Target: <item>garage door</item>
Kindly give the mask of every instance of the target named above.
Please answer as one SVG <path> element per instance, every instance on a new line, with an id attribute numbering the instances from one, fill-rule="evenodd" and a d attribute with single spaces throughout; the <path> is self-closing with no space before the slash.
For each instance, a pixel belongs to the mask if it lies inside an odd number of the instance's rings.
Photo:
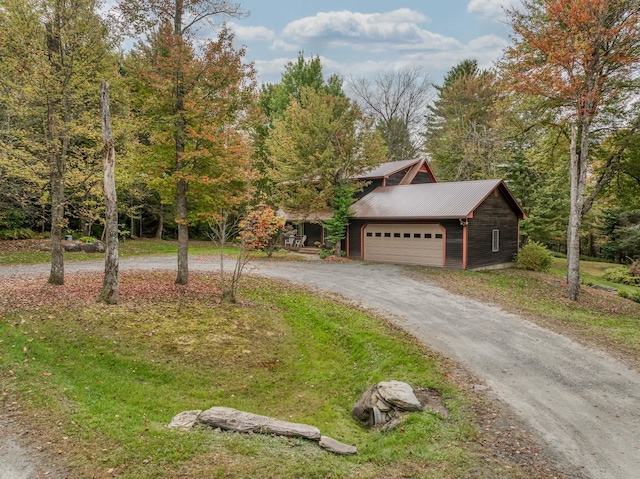
<path id="1" fill-rule="evenodd" d="M 364 259 L 374 261 L 415 264 L 440 267 L 444 266 L 444 229 L 438 224 L 368 224 L 364 229 Z"/>

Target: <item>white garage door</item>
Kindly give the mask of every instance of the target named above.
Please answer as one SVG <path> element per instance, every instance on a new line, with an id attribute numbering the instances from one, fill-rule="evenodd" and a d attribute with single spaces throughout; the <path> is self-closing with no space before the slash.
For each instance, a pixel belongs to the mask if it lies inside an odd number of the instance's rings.
<path id="1" fill-rule="evenodd" d="M 364 259 L 374 261 L 415 264 L 440 267 L 444 266 L 444 229 L 438 224 L 368 224 L 364 230 Z"/>

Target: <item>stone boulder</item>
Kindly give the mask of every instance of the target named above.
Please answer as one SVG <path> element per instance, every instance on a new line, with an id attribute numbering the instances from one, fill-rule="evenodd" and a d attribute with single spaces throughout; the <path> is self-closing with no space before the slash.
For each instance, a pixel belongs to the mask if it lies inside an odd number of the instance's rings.
<path id="1" fill-rule="evenodd" d="M 347 445 L 340 442 L 327 436 L 321 436 L 319 444 L 322 448 L 326 450 L 335 454 L 342 455 L 352 455 L 357 454 L 357 448 L 354 446 Z"/>
<path id="2" fill-rule="evenodd" d="M 446 418 L 449 413 L 441 400 L 439 392 L 423 388 L 414 389 L 409 384 L 398 381 L 385 381 L 377 384 L 365 391 L 352 410 L 352 416 L 362 423 L 370 427 L 378 427 L 384 430 L 388 430 L 402 423 L 406 412 L 421 411 L 426 407 Z"/>
<path id="3" fill-rule="evenodd" d="M 198 417 L 198 422 L 210 426 L 239 432 L 273 434 L 284 436 L 288 436 L 299 437 L 316 441 L 320 441 L 321 435 L 319 429 L 308 425 L 290 422 L 250 413 L 226 407 L 213 407 L 201 413 Z"/>
<path id="4" fill-rule="evenodd" d="M 406 383 L 398 381 L 379 382 L 377 388 L 377 392 L 384 401 L 404 411 L 419 411 L 423 409 L 422 405 L 417 398 L 412 387 Z"/>
<path id="5" fill-rule="evenodd" d="M 168 427 L 183 430 L 190 429 L 197 423 L 198 417 L 202 410 L 191 410 L 182 412 L 173 417 Z"/>
<path id="6" fill-rule="evenodd" d="M 66 241 L 68 242 L 63 242 L 63 247 L 66 252 L 78 252 L 82 251 L 82 245 L 84 244 L 78 241 Z"/>

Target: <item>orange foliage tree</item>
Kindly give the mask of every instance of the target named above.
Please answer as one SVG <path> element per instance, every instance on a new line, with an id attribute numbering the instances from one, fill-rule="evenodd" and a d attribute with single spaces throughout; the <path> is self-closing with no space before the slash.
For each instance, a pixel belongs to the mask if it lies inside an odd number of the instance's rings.
<path id="1" fill-rule="evenodd" d="M 233 34 L 223 26 L 219 31 L 217 39 L 199 41 L 197 34 L 202 22 L 221 17 L 236 17 L 245 15 L 239 4 L 225 0 L 120 0 L 119 7 L 128 23 L 135 27 L 137 33 L 146 35 L 137 45 L 129 64 L 141 80 L 137 85 L 140 96 L 136 104 L 147 122 L 146 138 L 152 154 L 144 158 L 165 182 L 165 195 L 169 190 L 175 195 L 178 231 L 178 265 L 177 284 L 186 284 L 188 280 L 188 227 L 193 217 L 193 194 L 197 182 L 212 191 L 215 184 L 224 184 L 227 167 L 238 157 L 244 157 L 247 150 L 246 135 L 242 131 L 247 99 L 252 98 L 255 87 L 255 72 L 252 65 L 242 63 L 245 51 L 233 48 Z"/>
<path id="2" fill-rule="evenodd" d="M 638 85 L 634 72 L 640 64 L 640 3 L 636 0 L 525 0 L 521 9 L 507 12 L 515 35 L 513 45 L 507 49 L 502 64 L 505 79 L 514 91 L 546 98 L 571 125 L 570 167 L 571 175 L 571 207 L 567 237 L 567 270 L 568 292 L 570 299 L 577 300 L 579 296 L 579 235 L 582 218 L 593 202 L 585 200 L 589 167 L 589 146 L 593 139 L 594 125 L 601 120 L 605 109 L 618 105 L 621 113 L 632 99 Z M 621 120 L 622 114 L 618 118 L 608 122 L 608 127 Z M 624 126 L 635 131 L 638 124 Z M 601 182 L 608 178 L 603 174 Z"/>

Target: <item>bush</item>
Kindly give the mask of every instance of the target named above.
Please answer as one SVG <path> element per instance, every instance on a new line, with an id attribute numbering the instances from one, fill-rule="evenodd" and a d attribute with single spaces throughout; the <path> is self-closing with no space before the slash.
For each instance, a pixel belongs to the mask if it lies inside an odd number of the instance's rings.
<path id="1" fill-rule="evenodd" d="M 553 257 L 550 251 L 543 245 L 533 241 L 522 247 L 516 256 L 516 268 L 535 271 L 548 271 L 553 261 Z"/>
<path id="2" fill-rule="evenodd" d="M 634 286 L 640 286 L 640 276 L 632 276 L 627 268 L 623 267 L 617 267 L 615 268 L 610 268 L 604 271 L 602 277 L 606 280 L 617 283 L 622 284 Z"/>
<path id="3" fill-rule="evenodd" d="M 619 296 L 623 298 L 629 298 L 629 293 L 625 290 L 618 290 L 618 296 Z"/>
<path id="4" fill-rule="evenodd" d="M 640 260 L 635 260 L 631 265 L 629 269 L 629 274 L 632 276 L 636 277 L 640 277 Z"/>
<path id="5" fill-rule="evenodd" d="M 79 238 L 80 241 L 88 244 L 92 244 L 95 243 L 96 239 L 92 237 L 88 236 L 83 236 Z"/>
<path id="6" fill-rule="evenodd" d="M 16 228 L 14 229 L 0 230 L 0 240 L 11 240 L 34 239 L 39 235 L 32 230 L 28 228 Z"/>

